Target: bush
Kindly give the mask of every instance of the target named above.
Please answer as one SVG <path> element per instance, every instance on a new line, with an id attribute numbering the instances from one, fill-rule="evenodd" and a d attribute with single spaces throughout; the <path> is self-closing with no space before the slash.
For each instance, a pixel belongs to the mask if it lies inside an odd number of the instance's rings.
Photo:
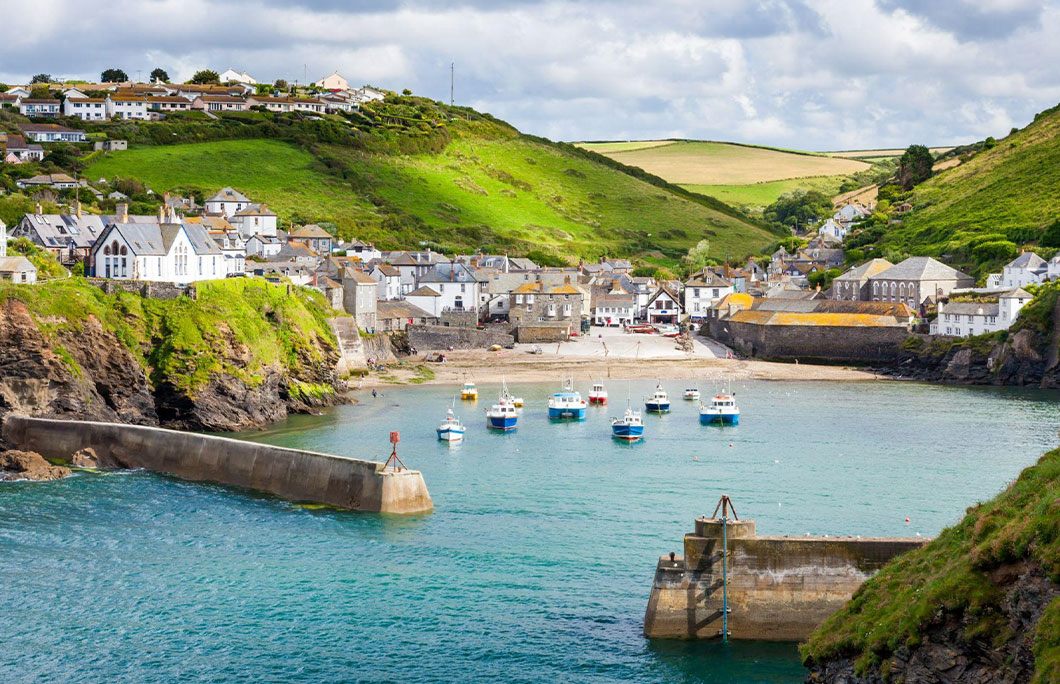
<path id="1" fill-rule="evenodd" d="M 1018 252 L 1017 246 L 1012 242 L 1005 240 L 995 240 L 981 243 L 972 248 L 973 254 L 980 260 L 1002 260 L 1014 258 Z"/>

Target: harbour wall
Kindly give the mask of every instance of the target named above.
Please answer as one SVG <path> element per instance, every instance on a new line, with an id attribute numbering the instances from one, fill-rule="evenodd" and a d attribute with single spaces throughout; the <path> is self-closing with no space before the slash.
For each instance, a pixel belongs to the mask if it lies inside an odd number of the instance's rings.
<path id="1" fill-rule="evenodd" d="M 727 577 L 723 579 L 723 549 L 721 520 L 702 517 L 696 521 L 696 531 L 684 537 L 684 556 L 662 557 L 658 562 L 644 622 L 644 635 L 650 638 L 692 639 L 714 639 L 722 637 L 723 594 L 727 593 L 729 638 L 796 642 L 805 639 L 817 626 L 846 603 L 861 584 L 895 556 L 926 543 L 926 539 L 831 537 L 757 537 L 754 521 L 728 521 L 726 532 L 728 548 Z"/>
<path id="2" fill-rule="evenodd" d="M 727 320 L 709 319 L 703 328 L 705 334 L 745 355 L 761 359 L 865 363 L 886 363 L 898 361 L 905 356 L 900 344 L 909 336 L 908 329 L 903 326 L 821 326 L 758 324 Z"/>
<path id="3" fill-rule="evenodd" d="M 466 327 L 431 325 L 410 325 L 407 329 L 409 344 L 418 351 L 431 350 L 464 349 L 480 349 L 487 348 L 495 344 L 506 347 L 515 343 L 512 335 L 494 330 L 482 330 L 472 327 Z"/>
<path id="4" fill-rule="evenodd" d="M 266 492 L 292 501 L 322 503 L 350 510 L 403 514 L 423 513 L 432 510 L 433 505 L 421 473 L 413 470 L 385 470 L 382 463 L 327 454 L 291 449 L 221 437 L 142 426 L 100 422 L 70 421 L 9 415 L 3 421 L 3 437 L 11 447 L 35 451 L 49 458 L 67 460 L 80 449 L 93 448 L 103 462 L 113 462 L 128 468 L 142 468 L 187 480 L 212 482 Z"/>

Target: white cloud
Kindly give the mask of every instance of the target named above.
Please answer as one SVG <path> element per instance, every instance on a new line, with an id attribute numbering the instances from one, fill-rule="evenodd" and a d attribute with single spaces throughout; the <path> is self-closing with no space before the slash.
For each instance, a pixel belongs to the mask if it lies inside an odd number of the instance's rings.
<path id="1" fill-rule="evenodd" d="M 91 79 L 110 65 L 146 75 L 156 65 L 183 79 L 201 67 L 246 69 L 260 79 L 313 80 L 336 69 L 351 79 L 448 99 L 448 63 L 456 61 L 457 99 L 511 121 L 522 130 L 561 139 L 681 137 L 723 139 L 814 149 L 962 142 L 1003 133 L 1060 100 L 1060 8 L 1055 0 L 812 0 L 680 0 L 635 4 L 613 0 L 466 0 L 459 4 L 429 0 L 342 2 L 338 0 L 156 0 L 114 0 L 86 12 L 73 0 L 6 0 L 6 16 L 33 16 L 0 42 L 0 82 L 19 82 L 38 72 Z"/>

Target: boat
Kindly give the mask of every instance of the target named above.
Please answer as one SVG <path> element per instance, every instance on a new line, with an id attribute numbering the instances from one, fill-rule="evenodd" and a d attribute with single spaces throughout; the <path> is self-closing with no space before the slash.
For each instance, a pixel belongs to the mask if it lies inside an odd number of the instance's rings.
<path id="1" fill-rule="evenodd" d="M 568 379 L 562 390 L 551 395 L 548 401 L 548 414 L 550 419 L 570 419 L 581 420 L 586 417 L 587 402 L 581 397 L 580 393 L 573 389 L 573 381 Z"/>
<path id="2" fill-rule="evenodd" d="M 719 393 L 712 398 L 709 406 L 700 404 L 700 423 L 704 425 L 712 424 L 731 425 L 739 425 L 740 411 L 735 402 L 735 394 Z"/>
<path id="3" fill-rule="evenodd" d="M 506 400 L 517 408 L 522 408 L 524 404 L 524 401 L 522 397 L 517 397 L 512 394 L 507 386 L 506 381 L 502 379 L 502 383 L 501 398 Z"/>
<path id="4" fill-rule="evenodd" d="M 683 397 L 684 400 L 695 401 L 700 399 L 701 395 L 700 391 L 697 387 L 689 387 L 684 390 Z"/>
<path id="5" fill-rule="evenodd" d="M 478 391 L 475 383 L 471 381 L 466 381 L 461 390 L 460 396 L 462 400 L 475 401 L 478 397 Z"/>
<path id="6" fill-rule="evenodd" d="M 601 383 L 594 383 L 588 395 L 588 400 L 589 404 L 606 405 L 608 398 L 608 394 L 603 384 Z"/>
<path id="7" fill-rule="evenodd" d="M 678 326 L 670 324 L 662 324 L 655 326 L 655 331 L 662 336 L 667 337 L 676 337 L 680 335 L 680 330 Z"/>
<path id="8" fill-rule="evenodd" d="M 455 417 L 453 409 L 451 407 L 447 412 L 445 420 L 437 427 L 437 435 L 439 440 L 450 442 L 450 443 L 462 441 L 465 432 L 465 428 L 458 418 Z"/>
<path id="9" fill-rule="evenodd" d="M 667 392 L 662 388 L 661 384 L 658 384 L 653 394 L 645 399 L 645 411 L 652 413 L 668 413 L 670 410 L 670 401 Z"/>
<path id="10" fill-rule="evenodd" d="M 512 402 L 510 397 L 502 391 L 497 402 L 486 411 L 487 427 L 496 430 L 508 431 L 516 429 L 519 414 L 517 409 Z"/>
<path id="11" fill-rule="evenodd" d="M 630 324 L 626 326 L 626 331 L 629 333 L 635 333 L 650 334 L 655 332 L 654 326 L 647 324 Z"/>
<path id="12" fill-rule="evenodd" d="M 614 438 L 632 442 L 643 438 L 644 427 L 642 418 L 640 412 L 633 410 L 627 403 L 627 408 L 622 418 L 612 418 L 611 423 L 612 435 Z"/>

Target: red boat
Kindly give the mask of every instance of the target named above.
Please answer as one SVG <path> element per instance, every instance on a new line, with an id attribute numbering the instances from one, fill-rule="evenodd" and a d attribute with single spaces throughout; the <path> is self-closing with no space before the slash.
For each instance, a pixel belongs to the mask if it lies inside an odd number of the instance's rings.
<path id="1" fill-rule="evenodd" d="M 638 325 L 626 325 L 626 331 L 630 333 L 643 333 L 650 334 L 655 332 L 653 325 L 643 324 Z"/>
<path id="2" fill-rule="evenodd" d="M 607 403 L 608 394 L 602 383 L 594 383 L 591 390 L 588 395 L 588 400 L 590 404 L 603 405 Z"/>

